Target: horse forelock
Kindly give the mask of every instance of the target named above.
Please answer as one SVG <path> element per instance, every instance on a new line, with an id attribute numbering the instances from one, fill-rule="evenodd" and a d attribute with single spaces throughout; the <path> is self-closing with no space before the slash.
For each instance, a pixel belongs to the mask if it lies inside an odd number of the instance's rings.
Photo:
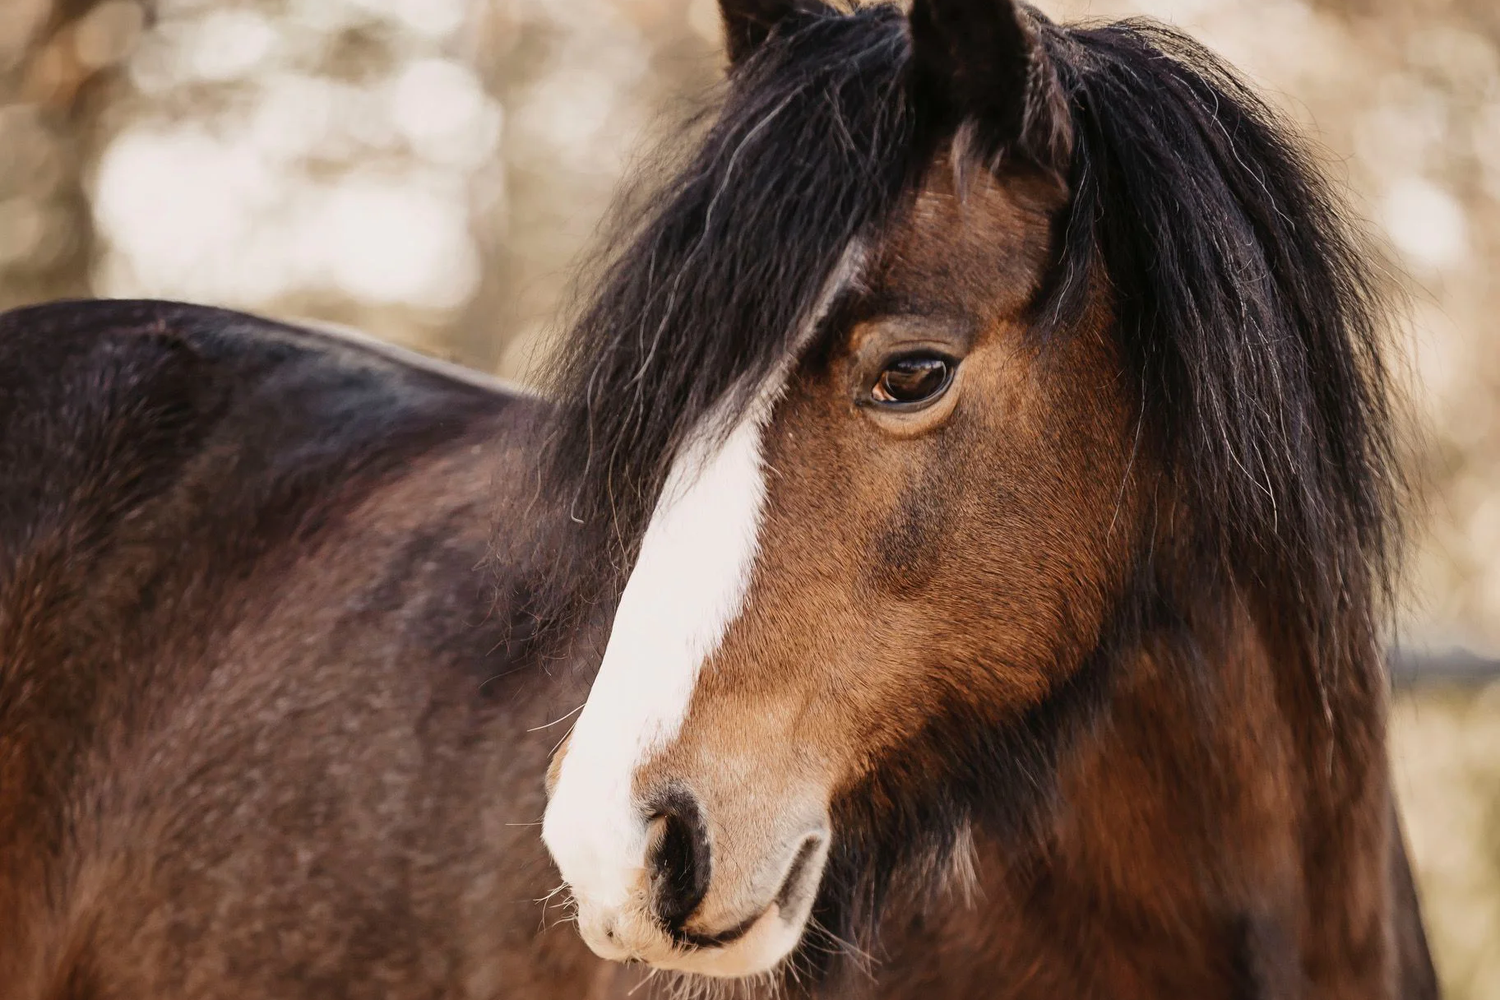
<path id="1" fill-rule="evenodd" d="M 894 6 L 869 7 L 854 16 L 807 4 L 805 10 L 756 56 L 734 70 L 717 112 L 685 166 L 655 192 L 623 211 L 604 250 L 598 286 L 543 375 L 556 404 L 542 457 L 541 495 L 558 509 L 570 551 L 589 554 L 571 567 L 552 559 L 560 612 L 571 623 L 578 604 L 617 594 L 678 451 L 712 419 L 720 433 L 729 433 L 779 365 L 798 348 L 798 336 L 853 242 L 879 227 L 909 185 L 912 118 L 903 87 L 909 50 L 901 15 Z"/>

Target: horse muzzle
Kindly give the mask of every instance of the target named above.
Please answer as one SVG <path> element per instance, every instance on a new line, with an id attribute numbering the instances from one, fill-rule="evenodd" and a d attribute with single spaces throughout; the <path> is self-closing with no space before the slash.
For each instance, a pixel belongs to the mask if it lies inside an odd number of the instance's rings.
<path id="1" fill-rule="evenodd" d="M 769 971 L 794 950 L 804 933 L 827 859 L 831 833 L 820 809 L 802 822 L 777 821 L 732 825 L 712 813 L 697 796 L 677 785 L 611 818 L 572 801 L 564 784 L 548 806 L 542 836 L 571 891 L 577 910 L 578 930 L 588 946 L 602 958 L 718 977 L 739 977 Z"/>

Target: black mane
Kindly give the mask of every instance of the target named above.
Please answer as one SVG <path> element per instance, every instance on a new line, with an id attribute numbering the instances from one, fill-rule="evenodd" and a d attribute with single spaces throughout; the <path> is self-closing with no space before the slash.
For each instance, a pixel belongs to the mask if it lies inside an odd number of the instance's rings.
<path id="1" fill-rule="evenodd" d="M 1198 558 L 1269 602 L 1263 610 L 1315 669 L 1332 671 L 1378 654 L 1376 606 L 1391 588 L 1401 494 L 1389 377 L 1382 356 L 1383 294 L 1357 226 L 1346 216 L 1292 129 L 1218 58 L 1191 39 L 1159 25 L 1137 20 L 1091 28 L 1047 28 L 1042 36 L 1070 98 L 1076 139 L 1070 210 L 1058 267 L 1053 318 L 1077 310 L 1091 273 L 1099 272 L 1112 290 L 1119 332 L 1137 383 L 1145 425 L 1194 524 L 1183 527 L 1184 543 L 1198 546 Z"/>

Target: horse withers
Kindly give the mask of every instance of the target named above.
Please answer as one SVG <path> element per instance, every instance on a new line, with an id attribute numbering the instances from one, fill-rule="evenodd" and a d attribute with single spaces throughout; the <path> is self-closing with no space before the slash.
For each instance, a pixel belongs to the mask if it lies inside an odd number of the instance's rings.
<path id="1" fill-rule="evenodd" d="M 1436 992 L 1388 781 L 1381 635 L 1401 501 L 1376 289 L 1360 242 L 1289 131 L 1223 64 L 1180 35 L 1143 23 L 1063 28 L 1005 0 L 929 0 L 843 12 L 810 0 L 723 0 L 731 64 L 724 99 L 683 170 L 623 220 L 595 292 L 562 342 L 544 403 L 325 336 L 212 310 L 147 303 L 57 304 L 4 317 L 0 374 L 0 913 L 17 915 L 0 942 L 0 974 L 18 996 L 608 996 L 661 982 L 755 994 L 983 997 L 1424 997 Z M 576 917 L 577 929 L 543 926 L 542 897 Z"/>

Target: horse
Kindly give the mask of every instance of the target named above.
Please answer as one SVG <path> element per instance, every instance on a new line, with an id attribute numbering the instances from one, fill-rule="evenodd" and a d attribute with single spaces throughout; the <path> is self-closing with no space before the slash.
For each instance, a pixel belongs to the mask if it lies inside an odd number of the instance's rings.
<path id="1" fill-rule="evenodd" d="M 1373 256 L 1293 131 L 1222 62 L 1183 35 L 1147 22 L 1062 26 L 1011 0 L 918 0 L 845 9 L 814 0 L 721 0 L 729 67 L 719 105 L 689 130 L 689 150 L 619 211 L 596 278 L 533 395 L 385 347 L 217 309 L 161 302 L 56 302 L 0 316 L 0 984 L 16 1000 L 134 997 L 622 997 L 644 988 L 804 997 L 1434 997 L 1438 993 L 1388 775 L 1383 640 L 1406 494 Z"/>

